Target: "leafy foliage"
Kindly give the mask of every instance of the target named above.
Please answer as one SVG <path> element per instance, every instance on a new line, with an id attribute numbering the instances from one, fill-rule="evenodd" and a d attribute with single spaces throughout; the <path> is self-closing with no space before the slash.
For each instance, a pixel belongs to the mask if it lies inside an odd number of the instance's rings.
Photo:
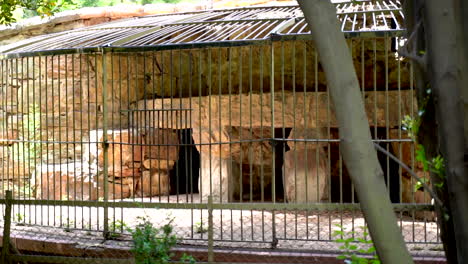
<path id="1" fill-rule="evenodd" d="M 445 176 L 445 171 L 444 158 L 440 154 L 435 157 L 431 159 L 427 157 L 425 149 L 423 145 L 417 143 L 417 136 L 421 122 L 421 118 L 412 118 L 409 116 L 405 116 L 402 123 L 403 125 L 403 129 L 407 131 L 409 136 L 416 142 L 416 153 L 415 157 L 416 161 L 421 163 L 425 172 L 429 171 L 437 175 L 442 178 L 446 177 Z M 423 182 L 418 181 L 415 186 L 415 190 L 421 189 Z M 419 115 L 420 117 L 424 112 L 424 110 L 420 110 Z M 424 183 L 428 183 L 428 180 L 424 179 Z M 436 187 L 443 187 L 439 185 Z"/>
<path id="2" fill-rule="evenodd" d="M 23 148 L 19 147 L 18 150 L 20 152 L 18 155 L 23 162 L 30 162 L 34 166 L 36 162 L 40 155 L 41 149 L 41 143 L 39 142 L 41 137 L 40 129 L 41 125 L 41 114 L 39 106 L 36 104 L 31 104 L 29 107 L 29 114 L 25 118 L 22 123 L 22 137 L 25 141 Z"/>
<path id="3" fill-rule="evenodd" d="M 131 233 L 133 240 L 133 246 L 132 251 L 134 254 L 136 264 L 164 264 L 169 263 L 174 254 L 169 251 L 177 244 L 178 239 L 173 233 L 172 220 L 171 220 L 160 228 L 154 226 L 147 217 L 138 217 L 140 223 L 133 229 L 128 228 L 127 230 Z M 182 262 L 195 263 L 195 259 L 192 257 L 184 254 L 181 259 Z"/>
<path id="4" fill-rule="evenodd" d="M 124 230 L 127 230 L 128 228 L 127 224 L 123 221 L 119 220 L 115 220 L 117 221 L 112 221 L 109 226 L 109 237 L 112 238 L 118 238 Z"/>
<path id="5" fill-rule="evenodd" d="M 345 231 L 341 225 L 336 225 L 339 229 L 334 231 L 333 236 L 338 238 L 334 241 L 342 244 L 339 248 L 345 251 L 336 258 L 344 261 L 345 263 L 350 264 L 379 264 L 381 263 L 376 253 L 376 250 L 373 244 L 372 240 L 368 239 L 370 237 L 366 227 L 360 227 L 362 230 L 362 237 L 358 237 L 358 232 L 354 231 Z M 370 257 L 365 257 L 368 256 L 370 255 Z"/>
<path id="6" fill-rule="evenodd" d="M 112 6 L 120 4 L 139 4 L 143 5 L 145 4 L 168 3 L 177 3 L 183 1 L 196 1 L 194 0 L 2 0 L 0 3 L 0 24 L 10 24 L 16 22 L 20 19 L 36 16 L 50 16 L 60 11 L 76 9 L 86 7 L 95 7 Z"/>
<path id="7" fill-rule="evenodd" d="M 35 14 L 43 16 L 49 16 L 63 9 L 72 4 L 72 0 L 2 0 L 0 3 L 0 24 L 10 24 L 17 21 L 17 19 L 14 15 L 14 10 L 22 8 L 28 10 L 33 10 Z"/>

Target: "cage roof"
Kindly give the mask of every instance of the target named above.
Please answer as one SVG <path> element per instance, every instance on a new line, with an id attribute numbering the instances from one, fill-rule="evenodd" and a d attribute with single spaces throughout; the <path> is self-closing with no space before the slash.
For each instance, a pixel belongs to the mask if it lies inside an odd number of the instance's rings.
<path id="1" fill-rule="evenodd" d="M 4 56 L 20 56 L 28 54 L 50 54 L 73 53 L 99 50 L 105 48 L 113 48 L 118 51 L 166 48 L 176 48 L 226 44 L 243 45 L 276 39 L 289 39 L 306 38 L 311 35 L 301 9 L 296 5 L 279 5 L 213 10 L 148 16 L 125 19 L 83 28 L 35 37 L 0 47 L 0 53 Z M 347 36 L 364 35 L 385 35 L 403 32 L 403 15 L 400 0 L 363 0 L 359 1 L 345 0 L 332 0 L 336 7 L 337 16 L 341 23 L 341 29 Z"/>

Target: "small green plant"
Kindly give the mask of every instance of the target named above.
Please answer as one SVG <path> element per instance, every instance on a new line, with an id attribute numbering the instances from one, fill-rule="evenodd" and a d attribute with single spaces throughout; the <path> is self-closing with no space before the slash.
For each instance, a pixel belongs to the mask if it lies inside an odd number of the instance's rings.
<path id="1" fill-rule="evenodd" d="M 208 230 L 207 228 L 206 228 L 202 222 L 196 222 L 195 225 L 195 232 L 199 234 L 203 234 L 209 231 Z"/>
<path id="2" fill-rule="evenodd" d="M 176 245 L 178 241 L 177 237 L 173 233 L 173 229 L 172 225 L 173 219 L 168 220 L 166 224 L 161 227 L 156 227 L 149 221 L 148 217 L 138 217 L 140 223 L 138 223 L 134 229 L 128 228 L 126 229 L 131 233 L 133 240 L 133 246 L 132 251 L 134 254 L 136 264 L 166 264 L 172 259 L 173 255 L 170 250 Z M 191 263 L 195 263 L 195 259 L 192 257 L 184 254 L 180 260 L 181 261 Z"/>
<path id="3" fill-rule="evenodd" d="M 69 232 L 73 231 L 71 229 L 74 225 L 74 221 L 69 219 L 70 218 L 66 218 L 64 222 L 62 224 L 63 227 L 65 232 Z"/>
<path id="4" fill-rule="evenodd" d="M 109 234 L 110 238 L 119 238 L 122 232 L 127 230 L 128 228 L 127 224 L 124 221 L 118 220 L 114 221 L 112 221 L 109 226 Z"/>
<path id="5" fill-rule="evenodd" d="M 339 229 L 334 231 L 333 236 L 336 237 L 335 242 L 341 243 L 340 250 L 343 250 L 343 253 L 336 258 L 342 260 L 348 264 L 379 264 L 381 263 L 376 252 L 376 250 L 370 237 L 366 227 L 360 227 L 362 230 L 361 234 L 355 231 L 350 231 L 344 230 L 341 225 L 336 225 Z"/>
<path id="6" fill-rule="evenodd" d="M 41 138 L 40 128 L 41 126 L 41 116 L 40 107 L 36 104 L 31 104 L 29 107 L 29 113 L 25 118 L 22 123 L 22 139 L 26 140 L 23 148 L 19 147 L 19 155 L 22 159 L 22 161 L 29 161 L 34 166 L 36 162 L 40 155 L 41 147 L 41 143 L 39 142 Z"/>
<path id="7" fill-rule="evenodd" d="M 23 214 L 19 213 L 16 213 L 15 215 L 15 219 L 14 219 L 17 223 L 17 225 L 23 225 L 23 223 L 22 223 L 24 219 L 25 219 Z"/>
<path id="8" fill-rule="evenodd" d="M 444 158 L 440 154 L 432 158 L 433 159 L 428 158 L 424 146 L 421 144 L 417 143 L 417 136 L 421 122 L 420 116 L 425 112 L 421 110 L 419 113 L 419 117 L 413 118 L 407 115 L 403 118 L 402 125 L 403 130 L 407 131 L 410 138 L 416 142 L 416 155 L 415 157 L 416 161 L 421 163 L 425 172 L 429 171 L 437 175 L 442 179 L 445 177 L 445 171 Z M 419 190 L 423 185 L 423 183 L 428 184 L 430 180 L 422 179 L 416 183 L 415 187 L 415 191 Z M 441 188 L 443 185 L 443 181 L 442 181 L 434 186 Z"/>

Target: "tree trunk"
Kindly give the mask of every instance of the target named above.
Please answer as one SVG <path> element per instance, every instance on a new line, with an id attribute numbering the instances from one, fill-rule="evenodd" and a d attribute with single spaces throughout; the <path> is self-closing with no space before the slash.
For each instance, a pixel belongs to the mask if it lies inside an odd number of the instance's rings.
<path id="1" fill-rule="evenodd" d="M 311 30 L 316 48 L 320 56 L 320 60 L 326 75 L 339 126 L 341 152 L 356 189 L 365 218 L 368 224 L 371 235 L 381 261 L 386 264 L 397 263 L 401 264 L 413 262 L 404 242 L 388 195 L 381 195 L 387 193 L 383 173 L 377 158 L 376 152 L 371 139 L 368 120 L 366 116 L 357 78 L 349 49 L 336 19 L 336 9 L 329 1 L 317 0 L 300 0 L 298 1 Z"/>
<path id="2" fill-rule="evenodd" d="M 463 48 L 460 44 L 460 39 L 457 39 L 457 26 L 454 5 L 452 1 L 425 1 L 424 12 L 429 72 L 431 87 L 434 94 L 434 100 L 441 146 L 441 151 L 445 161 L 448 192 L 450 204 L 454 225 L 457 251 L 458 263 L 468 263 L 468 257 L 468 215 L 468 178 L 465 172 L 464 155 L 465 142 L 464 137 L 464 103 L 460 87 L 462 83 L 461 70 L 459 66 L 459 57 L 464 57 Z"/>
<path id="3" fill-rule="evenodd" d="M 439 153 L 439 145 L 438 125 L 435 112 L 434 99 L 432 94 L 427 94 L 427 89 L 429 82 L 426 70 L 427 65 L 422 65 L 416 61 L 411 65 L 413 65 L 417 99 L 420 105 L 424 105 L 422 102 L 426 101 L 423 111 L 417 111 L 423 113 L 420 117 L 421 125 L 417 137 L 417 143 L 424 145 L 427 158 L 436 157 Z M 455 232 L 451 215 L 447 185 L 446 180 L 431 172 L 430 174 L 432 186 L 443 186 L 440 188 L 434 188 L 434 191 L 444 204 L 445 208 L 436 203 L 435 210 L 446 257 L 448 263 L 458 263 L 455 236 Z M 422 12 L 424 4 L 424 0 L 417 0 L 413 1 L 404 1 L 405 23 L 407 30 L 407 37 L 412 36 L 412 40 L 407 44 L 413 55 L 426 50 L 426 45 L 423 19 L 424 15 Z M 449 213 L 449 217 L 444 216 Z"/>

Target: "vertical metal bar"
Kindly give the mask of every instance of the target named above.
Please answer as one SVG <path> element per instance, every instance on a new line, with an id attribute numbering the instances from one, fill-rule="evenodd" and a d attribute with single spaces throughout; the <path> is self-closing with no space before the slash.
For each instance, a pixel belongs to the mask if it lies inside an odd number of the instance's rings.
<path id="1" fill-rule="evenodd" d="M 26 172 L 26 166 L 23 166 L 23 177 L 22 175 L 18 184 L 21 186 L 22 185 L 23 192 L 22 198 L 25 199 L 27 198 L 26 181 L 25 176 L 30 174 L 31 168 L 30 170 L 31 164 L 31 155 L 27 155 L 27 156 L 23 154 L 23 161 L 22 161 L 24 165 L 28 164 L 27 173 Z M 30 131 L 28 128 L 26 132 L 23 124 L 21 127 L 23 138 L 26 136 L 27 140 L 27 144 L 26 142 L 22 144 L 23 149 L 23 153 L 25 153 L 26 149 L 30 147 L 31 142 L 30 135 Z M 21 87 L 22 91 L 25 89 L 24 84 L 25 77 L 24 79 L 25 70 L 24 67 L 25 67 L 24 62 L 25 58 L 21 58 Z M 24 92 L 21 93 L 21 102 L 22 114 L 29 110 L 25 108 L 25 103 Z M 23 205 L 23 213 L 24 217 L 22 222 L 25 223 L 27 217 L 29 218 L 26 213 L 26 205 Z M 29 102 L 29 83 L 27 80 L 26 85 L 26 89 L 27 93 L 26 97 L 26 101 Z M 30 153 L 29 148 L 27 153 Z M 30 105 L 26 104 L 26 107 Z M 20 182 L 23 181 L 23 183 Z M 21 208 L 18 209 L 21 210 Z"/>
<path id="2" fill-rule="evenodd" d="M 102 93 L 103 115 L 103 119 L 102 123 L 103 131 L 103 140 L 102 144 L 103 152 L 103 177 L 104 201 L 107 202 L 109 194 L 108 185 L 108 161 L 109 163 L 108 150 L 109 146 L 107 132 L 107 106 L 106 102 L 107 94 L 107 67 L 106 62 L 108 55 L 104 52 L 101 53 L 102 59 Z M 109 232 L 108 205 L 103 207 L 104 212 L 103 221 L 104 224 L 103 235 L 106 239 L 110 235 Z"/>
<path id="3" fill-rule="evenodd" d="M 41 114 L 42 116 L 42 87 L 43 87 L 42 83 L 43 79 L 42 76 L 43 76 L 47 76 L 45 74 L 43 75 L 42 72 L 43 68 L 42 67 L 41 59 L 42 59 L 47 62 L 47 57 L 43 58 L 39 57 L 39 63 L 38 68 L 39 72 L 38 77 L 39 83 L 39 87 L 38 103 Z M 44 183 L 41 176 L 41 182 L 39 188 L 41 188 L 41 199 L 44 199 Z M 40 221 L 41 226 L 44 222 L 43 221 L 44 208 L 42 204 L 40 207 L 41 216 Z M 44 144 L 42 143 L 40 144 L 39 145 L 39 152 L 42 156 L 43 150 L 43 148 Z M 39 140 L 43 141 L 42 140 L 41 131 L 39 131 Z M 42 167 L 40 172 L 42 176 Z"/>
<path id="4" fill-rule="evenodd" d="M 222 139 L 222 110 L 223 110 L 221 98 L 222 96 L 222 76 L 221 71 L 222 49 L 218 47 L 218 56 L 217 60 L 218 60 L 217 66 L 218 76 L 218 110 L 219 108 L 218 115 L 218 124 L 219 138 Z M 222 181 L 222 170 L 220 170 L 219 180 L 220 186 L 220 203 L 224 202 L 223 201 L 222 196 L 223 196 Z M 220 210 L 220 219 L 219 221 L 220 225 L 221 241 L 223 237 L 223 212 L 224 211 Z M 219 151 L 220 155 L 219 160 L 220 164 L 222 164 L 222 158 L 221 156 L 223 144 L 220 141 L 219 147 Z M 229 188 L 232 188 L 231 187 L 228 181 L 227 187 L 228 185 L 228 189 L 223 191 L 227 193 L 228 193 L 228 198 L 225 202 L 229 202 Z M 224 175 L 229 179 L 230 178 L 232 174 L 228 175 Z"/>
<path id="5" fill-rule="evenodd" d="M 211 48 L 207 49 L 208 71 L 208 82 L 207 86 L 208 90 L 208 121 L 209 119 L 208 126 L 209 132 L 208 132 L 210 136 L 209 139 L 209 143 L 208 147 L 209 151 L 208 155 L 209 157 L 209 191 L 210 196 L 213 196 L 213 177 L 215 177 L 215 175 L 213 175 L 212 164 L 213 155 L 212 150 L 212 136 L 211 136 L 213 132 L 212 127 L 212 67 Z M 221 200 L 221 195 L 220 198 Z"/>
<path id="6" fill-rule="evenodd" d="M 389 125 L 390 127 L 389 120 L 389 69 L 388 62 L 389 64 L 388 58 L 389 54 L 388 51 L 390 47 L 389 46 L 389 38 L 386 34 L 384 39 L 385 55 L 385 138 L 388 139 L 390 138 L 389 131 Z M 386 168 L 387 180 L 387 189 L 389 197 L 391 198 L 391 192 L 390 169 L 390 160 L 388 155 L 386 155 L 386 164 L 387 170 Z M 389 151 L 390 149 L 390 143 L 386 143 L 386 150 Z"/>
<path id="7" fill-rule="evenodd" d="M 164 69 L 165 65 L 164 60 L 164 51 L 160 51 L 160 59 L 161 63 L 160 67 L 161 79 L 160 85 L 161 97 L 162 97 L 161 101 L 164 102 L 165 90 L 165 84 L 164 86 L 165 81 L 164 74 L 165 76 Z M 164 126 L 164 111 L 160 112 L 157 112 L 157 119 L 158 125 L 159 127 L 162 122 Z M 159 146 L 156 146 L 158 151 L 158 157 L 161 157 L 161 146 L 157 145 Z M 162 111 L 165 108 L 164 103 L 162 103 Z M 161 184 L 159 182 L 157 187 L 161 188 Z M 161 195 L 159 195 L 159 202 L 161 202 Z M 169 194 L 168 197 L 169 199 Z"/>
<path id="8" fill-rule="evenodd" d="M 83 60 L 82 54 L 79 54 L 79 81 L 80 85 L 79 89 L 80 93 L 79 103 L 81 110 L 80 108 L 79 127 L 80 131 L 83 131 L 83 114 L 85 106 L 84 102 L 83 101 L 84 96 L 83 79 L 83 75 L 84 75 L 82 62 Z M 81 158 L 80 156 L 81 172 L 83 173 L 85 172 L 84 167 L 84 157 L 87 153 L 84 153 L 84 144 L 83 139 L 80 139 L 80 142 L 79 142 L 82 153 Z M 89 228 L 84 226 L 84 212 L 85 211 L 84 207 L 81 207 L 81 228 Z M 84 177 L 81 177 L 81 188 L 82 192 L 81 195 L 81 200 L 84 200 Z"/>
<path id="9" fill-rule="evenodd" d="M 253 56 L 252 50 L 252 46 L 250 46 L 249 49 L 249 105 L 249 125 L 250 137 L 248 158 L 249 160 L 249 171 L 250 195 L 249 193 L 250 198 L 250 202 L 253 202 L 253 156 L 252 149 L 253 131 L 252 124 L 253 120 L 252 115 L 253 108 L 252 103 L 253 83 L 252 76 L 252 70 L 253 64 L 252 60 Z M 251 228 L 251 239 L 254 240 L 254 236 L 253 209 L 249 212 L 251 213 L 250 217 L 251 223 L 250 222 Z"/>
<path id="10" fill-rule="evenodd" d="M 297 107 L 296 88 L 296 44 L 295 40 L 292 44 L 291 54 L 292 64 L 292 83 L 293 105 L 293 124 L 291 133 L 293 133 L 296 128 L 296 111 Z M 294 234 L 294 238 L 298 240 L 298 210 L 295 210 L 294 217 L 295 221 L 294 228 L 295 226 Z M 294 148 L 294 178 L 297 178 L 296 172 L 297 174 L 297 165 L 296 141 L 293 142 Z M 284 195 L 284 201 L 287 202 L 287 196 L 286 189 L 285 180 L 284 178 L 283 185 L 285 197 Z M 283 167 L 285 167 L 285 159 L 283 156 Z M 294 184 L 297 186 L 297 182 L 295 180 Z M 286 104 L 281 107 L 286 108 Z M 284 142 L 287 146 L 288 141 Z M 297 198 L 297 192 L 296 195 Z"/>
<path id="11" fill-rule="evenodd" d="M 213 224 L 213 200 L 212 195 L 209 195 L 208 198 L 208 260 L 209 264 L 214 262 L 214 250 L 213 252 L 214 247 L 214 243 L 213 234 L 214 234 L 213 229 L 214 229 Z"/>
<path id="12" fill-rule="evenodd" d="M 77 193 L 77 187 L 78 183 L 77 176 L 77 171 L 76 160 L 77 162 L 76 151 L 77 144 L 76 135 L 76 128 L 77 130 L 75 115 L 76 110 L 75 93 L 75 88 L 76 90 L 75 83 L 75 59 L 76 55 L 72 53 L 71 57 L 72 61 L 71 60 L 72 66 L 71 72 L 72 78 L 72 95 L 73 93 L 72 100 L 72 125 L 73 129 L 72 134 L 72 139 L 73 145 L 72 143 L 73 151 L 74 181 L 73 185 L 74 189 L 73 194 L 73 200 L 75 201 L 79 199 Z M 75 206 L 73 207 L 74 215 L 74 220 L 73 222 L 74 228 L 77 228 L 77 207 Z M 67 123 L 67 129 L 69 126 L 68 121 Z M 68 112 L 67 114 L 67 121 L 68 119 Z M 80 177 L 80 181 L 83 177 Z M 81 174 L 83 171 L 81 169 Z M 82 97 L 82 95 L 79 96 Z"/>
<path id="13" fill-rule="evenodd" d="M 199 107 L 198 112 L 199 110 L 198 116 L 199 128 L 198 128 L 200 132 L 198 141 L 199 140 L 200 166 L 199 182 L 203 183 L 202 178 L 207 176 L 206 175 L 204 176 L 204 169 L 201 169 L 203 156 L 204 155 L 202 151 L 203 146 L 202 141 L 202 126 L 201 107 Z M 202 53 L 203 55 L 202 49 L 199 49 L 198 52 L 198 105 L 201 106 L 202 104 Z M 200 184 L 199 197 L 199 202 L 202 203 L 203 201 L 203 184 Z M 203 211 L 204 210 L 200 209 L 200 223 L 203 227 Z M 204 235 L 202 231 L 201 237 L 203 238 Z"/>
<path id="14" fill-rule="evenodd" d="M 0 83 L 4 85 L 4 92 L 3 90 L 4 95 L 1 99 L 0 97 L 0 102 L 4 108 L 7 104 L 8 85 L 7 70 L 6 63 L 7 65 L 7 60 L 3 59 L 1 60 L 0 61 Z M 6 196 L 5 191 L 8 188 L 5 188 L 5 183 L 6 181 L 8 186 L 8 183 L 6 178 L 5 178 L 7 166 L 5 166 L 5 161 L 8 156 L 8 154 L 4 152 L 2 152 L 2 162 L 1 171 L 2 175 L 1 177 L 2 181 L 1 188 L 1 194 Z M 7 121 L 6 117 L 0 124 L 0 132 L 6 135 Z M 4 209 L 4 205 L 2 203 L 2 210 Z"/>
<path id="15" fill-rule="evenodd" d="M 274 95 L 275 97 L 274 88 L 274 84 L 275 80 L 274 73 L 274 45 L 273 41 L 270 45 L 270 85 L 270 93 L 271 115 L 271 138 L 274 139 L 275 135 L 274 126 L 275 117 L 274 108 Z M 272 203 L 276 203 L 275 184 L 275 142 L 273 139 L 271 142 L 272 148 L 272 188 L 271 186 L 272 194 Z M 276 248 L 277 244 L 276 223 L 276 215 L 275 210 L 272 210 L 272 248 Z"/>
<path id="16" fill-rule="evenodd" d="M 238 71 L 239 92 L 238 90 L 239 100 L 239 130 L 238 128 L 239 134 L 239 139 L 240 143 L 239 144 L 241 151 L 240 150 L 239 177 L 239 187 L 240 191 L 238 192 L 240 193 L 239 197 L 241 204 L 243 201 L 243 171 L 242 162 L 243 158 L 242 145 L 242 117 L 243 113 L 242 108 L 243 110 L 242 99 L 243 86 L 242 83 L 242 68 L 243 64 L 242 57 L 242 47 L 238 47 L 238 64 L 239 66 Z M 241 215 L 241 238 L 242 236 L 242 211 L 240 211 Z"/>
<path id="17" fill-rule="evenodd" d="M 260 199 L 263 203 L 265 199 L 265 192 L 264 187 L 265 189 L 264 179 L 265 181 L 264 172 L 264 164 L 263 160 L 264 144 L 263 144 L 265 139 L 264 137 L 263 114 L 263 95 L 264 95 L 263 91 L 264 87 L 263 88 L 264 66 L 264 46 L 260 46 L 259 50 L 260 72 L 259 80 L 260 96 L 260 107 L 261 105 L 260 112 L 260 137 L 262 141 L 261 143 L 260 156 L 260 189 L 261 195 Z M 262 221 L 261 219 L 262 237 L 262 241 L 265 241 L 265 212 L 263 209 L 261 212 Z"/>
<path id="18" fill-rule="evenodd" d="M 281 41 L 281 60 L 280 58 L 281 64 L 281 108 L 281 139 L 285 139 L 285 104 L 286 106 L 285 99 L 284 91 L 285 89 L 285 77 L 284 68 L 285 60 L 284 45 L 284 41 Z M 287 238 L 287 212 L 289 211 L 285 211 L 284 214 L 283 222 L 284 234 L 283 233 L 284 238 Z M 281 147 L 283 162 L 284 160 L 285 152 L 285 140 L 281 141 Z M 285 175 L 284 170 L 284 161 L 281 169 L 281 179 L 283 185 L 284 183 L 284 179 Z M 284 190 L 284 184 L 283 186 L 283 198 L 287 197 L 286 196 Z"/>
<path id="19" fill-rule="evenodd" d="M 229 129 L 232 134 L 232 79 L 232 52 L 233 48 L 231 47 L 229 48 L 228 49 L 228 93 L 229 99 L 228 106 L 229 118 L 228 116 L 229 122 Z M 230 156 L 230 162 L 229 166 L 230 170 L 230 175 L 234 175 L 232 170 L 233 166 L 232 149 L 232 145 L 230 142 L 229 146 Z M 231 208 L 230 213 L 231 220 L 230 223 L 230 236 L 232 240 L 233 238 L 233 220 L 232 222 L 233 216 L 233 211 Z M 228 191 L 232 192 L 229 195 L 229 199 L 233 200 L 234 198 L 233 191 L 234 193 L 234 189 L 233 187 Z"/>
<path id="20" fill-rule="evenodd" d="M 187 64 L 189 67 L 188 71 L 189 81 L 189 112 L 189 128 L 190 133 L 189 135 L 189 139 L 191 143 L 191 145 L 194 140 L 193 137 L 193 123 L 192 116 L 193 118 L 192 101 L 192 87 L 193 89 L 192 80 L 193 69 L 192 65 L 193 59 L 193 55 L 191 51 L 189 51 L 188 54 L 187 58 L 188 60 Z M 191 181 L 190 188 L 191 188 L 190 195 L 190 203 L 194 203 L 194 187 L 193 189 L 194 184 L 198 184 L 193 181 L 193 147 L 189 146 L 190 167 L 189 171 L 190 183 Z M 194 220 L 194 212 L 193 207 L 190 211 L 191 222 L 191 233 L 190 237 L 193 238 L 194 234 L 193 230 Z"/>
<path id="21" fill-rule="evenodd" d="M 307 43 L 308 42 L 304 41 L 302 47 L 303 51 L 302 54 L 303 66 L 302 70 L 303 78 L 303 90 L 302 95 L 304 103 L 303 104 L 302 114 L 304 117 L 304 124 L 308 124 L 308 113 L 306 105 L 307 105 L 307 66 Z M 295 175 L 295 197 L 298 197 L 297 186 L 297 160 L 298 152 L 296 147 L 297 145 L 297 136 L 295 134 L 294 149 Z M 309 239 L 309 211 L 306 211 L 306 239 Z M 317 76 L 314 72 L 314 82 L 318 82 Z M 305 177 L 307 180 L 307 165 L 306 163 L 305 173 Z M 308 160 L 307 157 L 307 151 L 305 151 L 305 155 L 304 160 Z M 308 196 L 306 191 L 305 201 L 308 202 Z M 307 181 L 305 181 L 305 185 L 307 186 Z M 304 145 L 306 144 L 304 141 Z M 295 131 L 292 132 L 296 133 Z M 315 61 L 314 64 L 315 66 Z"/>
<path id="22" fill-rule="evenodd" d="M 9 258 L 10 236 L 11 220 L 12 214 L 12 200 L 13 198 L 12 191 L 8 190 L 5 193 L 5 214 L 4 218 L 3 237 L 3 241 L 1 255 L 1 263 L 9 263 Z"/>
<path id="23" fill-rule="evenodd" d="M 87 103 L 87 108 L 91 110 L 91 103 L 89 99 L 91 99 L 91 92 L 90 71 L 91 65 L 90 67 L 91 62 L 89 54 L 85 55 L 86 67 L 86 85 L 88 98 Z M 88 209 L 88 222 L 90 226 L 91 229 L 92 227 L 92 215 L 91 206 L 89 206 Z M 87 114 L 87 127 L 90 131 L 91 127 L 91 120 L 90 116 L 91 114 L 89 111 Z M 92 145 L 91 138 L 90 138 L 88 147 L 88 151 L 87 155 L 91 157 L 91 143 Z M 91 184 L 89 184 L 89 194 L 91 195 L 93 192 Z M 88 167 L 88 173 L 91 174 L 91 167 Z M 98 193 L 96 193 L 97 198 L 98 197 Z M 96 141 L 94 144 L 98 144 Z M 97 116 L 97 111 L 96 114 Z M 97 179 L 98 181 L 98 176 Z"/>
<path id="24" fill-rule="evenodd" d="M 116 95 L 114 84 L 114 67 L 115 63 L 114 60 L 115 54 L 111 52 L 110 56 L 110 71 L 111 93 L 110 97 L 111 99 L 111 126 L 113 127 L 115 123 L 114 116 L 116 105 L 115 107 L 114 102 Z M 110 200 L 116 200 L 116 190 L 115 165 L 115 159 L 113 159 L 112 166 L 112 174 L 111 178 L 112 182 L 112 190 L 111 192 L 112 196 Z M 112 211 L 112 220 L 111 224 L 112 226 L 110 232 L 118 232 L 115 224 L 116 220 L 115 208 L 113 206 Z M 115 151 L 117 146 L 114 142 L 112 149 L 111 157 L 115 157 Z M 115 138 L 114 129 L 112 129 L 112 136 L 111 136 L 113 143 Z M 120 182 L 121 190 L 121 195 L 123 190 L 123 182 L 122 178 Z M 121 163 L 120 168 L 122 172 L 122 165 Z M 122 151 L 120 153 L 122 156 Z M 120 197 L 122 198 L 122 194 Z M 109 188 L 108 193 L 109 195 Z"/>
<path id="25" fill-rule="evenodd" d="M 238 47 L 238 51 L 239 57 L 238 55 L 239 69 L 238 77 L 239 85 L 239 93 L 238 91 L 239 97 L 239 138 L 241 143 L 239 143 L 240 149 L 240 161 L 239 165 L 240 169 L 239 176 L 240 181 L 239 179 L 240 185 L 239 183 L 240 191 L 240 203 L 242 203 L 244 199 L 243 194 L 243 168 L 242 164 L 243 160 L 242 142 L 242 136 L 243 138 L 242 132 L 243 122 L 242 124 L 243 110 L 242 112 L 243 106 L 242 100 L 243 86 L 243 74 L 242 69 L 243 71 L 242 51 L 242 47 Z M 241 240 L 243 240 L 243 236 L 244 232 L 243 227 L 243 210 L 240 210 L 240 224 Z"/>
<path id="26" fill-rule="evenodd" d="M 96 106 L 99 106 L 99 101 L 98 89 L 99 85 L 98 84 L 99 80 L 98 75 L 98 70 L 97 68 L 99 64 L 98 61 L 98 53 L 94 53 L 93 55 L 94 59 L 94 63 L 95 67 L 94 72 L 95 98 Z M 96 207 L 96 222 L 97 230 L 101 230 L 100 223 L 100 217 L 101 219 L 100 211 L 98 207 Z M 99 107 L 96 111 L 95 126 L 97 128 L 99 128 L 99 120 L 98 115 L 99 111 Z M 102 187 L 99 182 L 99 175 L 98 173 L 97 180 L 97 188 L 96 186 L 97 197 L 99 197 L 99 188 Z M 96 149 L 96 157 L 99 157 L 99 149 L 97 146 Z M 96 146 L 99 144 L 99 138 L 100 137 L 96 138 Z M 104 174 L 103 176 L 103 180 L 105 180 Z M 90 218 L 92 213 L 90 211 Z M 103 57 L 101 54 L 101 58 L 104 59 Z"/>

